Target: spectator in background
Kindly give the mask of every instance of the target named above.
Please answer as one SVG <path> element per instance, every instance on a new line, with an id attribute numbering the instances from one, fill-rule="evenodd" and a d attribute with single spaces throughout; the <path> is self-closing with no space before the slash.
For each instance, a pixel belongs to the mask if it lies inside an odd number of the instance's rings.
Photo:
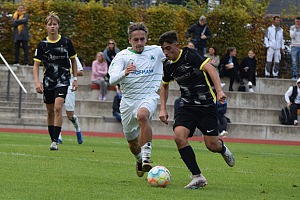
<path id="1" fill-rule="evenodd" d="M 227 50 L 226 54 L 221 58 L 219 68 L 219 73 L 221 78 L 225 76 L 230 77 L 230 80 L 229 91 L 234 91 L 233 88 L 234 81 L 240 82 L 239 73 L 238 75 L 239 65 L 238 60 L 236 56 L 237 52 L 235 47 L 229 47 Z M 241 84 L 243 84 L 242 82 Z"/>
<path id="2" fill-rule="evenodd" d="M 196 23 L 189 27 L 186 32 L 186 37 L 188 41 L 192 41 L 195 45 L 195 49 L 199 52 L 200 55 L 204 56 L 205 52 L 206 54 L 207 40 L 209 40 L 211 36 L 211 35 L 209 27 L 207 25 L 206 17 L 202 15 L 199 19 L 198 23 Z M 191 35 L 193 35 L 192 39 L 191 40 Z"/>
<path id="3" fill-rule="evenodd" d="M 256 69 L 257 61 L 255 57 L 255 52 L 254 54 L 253 50 L 249 50 L 248 55 L 248 56 L 243 59 L 240 65 L 240 76 L 241 82 L 243 82 L 243 78 L 247 78 L 248 80 L 249 93 L 250 92 L 254 92 L 253 87 L 252 88 L 253 84 L 255 87 L 256 83 Z"/>
<path id="4" fill-rule="evenodd" d="M 96 60 L 93 61 L 92 66 L 92 71 L 91 82 L 100 86 L 100 90 L 99 99 L 101 101 L 106 101 L 107 99 L 106 95 L 107 93 L 107 83 L 105 80 L 105 76 L 106 76 L 108 72 L 108 68 L 107 63 L 102 52 L 98 52 L 96 56 Z"/>
<path id="5" fill-rule="evenodd" d="M 300 78 L 299 78 L 296 83 L 296 86 L 290 86 L 286 93 L 285 94 L 285 100 L 287 103 L 287 107 L 290 107 L 291 115 L 293 121 L 295 126 L 299 125 L 298 124 L 297 114 L 297 110 L 300 109 Z"/>
<path id="6" fill-rule="evenodd" d="M 291 46 L 292 64 L 292 71 L 293 69 L 292 79 L 295 80 L 298 78 L 298 72 L 299 68 L 298 66 L 300 62 L 300 17 L 296 17 L 295 21 L 295 25 L 292 25 L 290 28 Z"/>
<path id="7" fill-rule="evenodd" d="M 270 78 L 271 72 L 271 66 L 273 58 L 274 58 L 274 64 L 272 72 L 273 77 L 276 78 L 278 77 L 279 69 L 279 63 L 281 59 L 281 53 L 283 53 L 284 49 L 283 29 L 280 26 L 280 17 L 278 16 L 274 16 L 273 20 L 273 24 L 267 28 L 264 38 L 264 45 L 266 49 L 267 47 L 267 61 L 265 67 L 265 77 Z"/>
<path id="8" fill-rule="evenodd" d="M 28 14 L 26 13 L 24 5 L 19 5 L 16 12 L 14 13 L 13 18 L 11 22 L 12 25 L 14 30 L 13 37 L 14 42 L 15 46 L 15 60 L 14 64 L 15 66 L 19 66 L 20 47 L 21 48 L 22 47 L 24 51 L 24 65 L 28 67 L 28 43 L 30 36 L 29 37 L 28 22 Z"/>
<path id="9" fill-rule="evenodd" d="M 227 128 L 228 120 L 227 122 L 227 117 L 225 115 L 227 111 L 227 102 L 226 99 L 222 105 L 219 101 L 217 101 L 218 115 L 218 129 L 221 137 L 226 137 L 228 135 Z"/>
<path id="10" fill-rule="evenodd" d="M 113 101 L 113 105 L 112 107 L 113 111 L 112 112 L 114 117 L 120 122 L 121 122 L 120 104 L 122 96 L 121 91 L 120 85 L 118 84 L 117 83 L 116 88 L 117 94 L 115 96 Z"/>
<path id="11" fill-rule="evenodd" d="M 195 46 L 193 42 L 189 41 L 188 42 L 187 47 L 189 47 L 191 49 L 195 49 Z"/>
<path id="12" fill-rule="evenodd" d="M 107 46 L 104 50 L 103 52 L 105 60 L 106 60 L 108 67 L 109 67 L 113 59 L 120 50 L 117 47 L 117 45 L 115 41 L 111 39 L 108 42 Z"/>
<path id="13" fill-rule="evenodd" d="M 218 55 L 217 56 L 217 51 L 215 47 L 210 47 L 208 51 L 209 52 L 204 55 L 204 56 L 208 58 L 210 58 L 210 64 L 214 66 L 217 70 L 218 72 L 218 67 L 220 63 L 220 59 Z"/>

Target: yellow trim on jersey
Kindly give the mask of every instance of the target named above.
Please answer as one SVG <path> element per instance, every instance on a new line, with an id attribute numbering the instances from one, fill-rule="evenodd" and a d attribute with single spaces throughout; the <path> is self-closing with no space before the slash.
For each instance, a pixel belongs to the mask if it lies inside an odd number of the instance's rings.
<path id="1" fill-rule="evenodd" d="M 61 35 L 59 33 L 58 35 L 58 39 L 54 41 L 49 39 L 49 36 L 46 37 L 46 40 L 51 43 L 56 43 L 61 39 Z"/>
<path id="2" fill-rule="evenodd" d="M 34 58 L 34 61 L 40 62 L 42 61 L 36 58 Z"/>
<path id="3" fill-rule="evenodd" d="M 70 56 L 70 58 L 74 58 L 77 57 L 77 54 L 76 54 L 72 56 Z"/>
<path id="4" fill-rule="evenodd" d="M 162 83 L 165 85 L 167 85 L 171 82 L 168 82 L 162 81 Z"/>
<path id="5" fill-rule="evenodd" d="M 179 55 L 175 61 L 172 61 L 171 59 L 171 63 L 175 63 L 179 60 L 181 56 L 183 51 L 182 50 L 181 48 L 180 51 Z"/>
<path id="6" fill-rule="evenodd" d="M 206 72 L 203 71 L 204 76 L 207 84 L 209 88 L 211 94 L 213 98 L 215 103 L 216 103 L 216 100 L 217 98 L 214 92 L 213 91 L 212 87 L 208 79 Z M 199 69 L 202 71 L 202 69 L 205 64 L 209 62 L 210 58 L 207 58 L 201 65 Z"/>

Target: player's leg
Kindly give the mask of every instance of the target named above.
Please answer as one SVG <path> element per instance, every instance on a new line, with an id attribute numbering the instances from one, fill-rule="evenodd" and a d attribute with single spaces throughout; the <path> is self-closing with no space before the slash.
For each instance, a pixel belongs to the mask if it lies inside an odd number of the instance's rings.
<path id="1" fill-rule="evenodd" d="M 64 105 L 66 112 L 68 118 L 74 126 L 76 133 L 78 144 L 82 144 L 83 140 L 83 138 L 80 126 L 78 117 L 74 114 L 75 108 L 75 92 L 73 92 L 69 89 L 71 89 L 71 88 L 68 89 L 68 93 L 66 97 Z"/>
<path id="2" fill-rule="evenodd" d="M 128 141 L 128 145 L 131 152 L 135 157 L 136 159 L 136 173 L 138 177 L 143 177 L 144 173 L 143 169 L 142 168 L 142 158 L 141 149 L 138 143 L 138 137 L 135 138 L 135 139 Z"/>
<path id="3" fill-rule="evenodd" d="M 50 150 L 58 150 L 57 141 L 54 140 L 54 100 L 55 102 L 54 95 L 54 91 L 52 90 L 44 90 L 43 97 L 45 105 L 46 103 L 47 114 L 47 118 L 48 130 L 51 140 Z"/>

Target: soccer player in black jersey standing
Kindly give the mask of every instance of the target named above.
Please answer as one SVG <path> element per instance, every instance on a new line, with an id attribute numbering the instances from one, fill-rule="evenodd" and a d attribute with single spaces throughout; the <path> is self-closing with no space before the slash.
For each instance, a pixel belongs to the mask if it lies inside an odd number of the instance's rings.
<path id="1" fill-rule="evenodd" d="M 70 69 L 72 67 L 73 76 L 74 77 L 73 86 L 73 91 L 77 91 L 77 67 L 75 58 L 77 55 L 73 46 L 71 40 L 58 34 L 59 24 L 60 20 L 56 13 L 50 12 L 45 21 L 48 34 L 48 36 L 40 41 L 35 52 L 33 70 L 35 86 L 37 93 L 43 94 L 43 98 L 46 105 L 48 115 L 47 116 L 48 129 L 51 140 L 50 150 L 58 150 L 58 138 L 61 131 L 62 123 L 62 109 L 67 93 L 71 78 Z M 42 61 L 44 69 L 43 83 L 41 84 L 39 80 L 39 66 Z M 71 59 L 72 66 L 70 64 Z"/>
<path id="2" fill-rule="evenodd" d="M 164 74 L 160 93 L 161 101 L 161 107 L 159 117 L 161 121 L 167 124 L 168 116 L 166 105 L 168 94 L 169 82 L 175 80 L 180 87 L 181 95 L 181 100 L 178 112 L 175 117 L 175 121 L 173 126 L 174 134 L 174 139 L 182 159 L 192 174 L 191 181 L 185 188 L 190 189 L 195 189 L 204 187 L 207 183 L 207 179 L 203 176 L 197 163 L 195 154 L 188 142 L 188 138 L 193 136 L 194 131 L 196 127 L 203 133 L 205 145 L 210 151 L 220 153 L 226 162 L 231 168 L 235 165 L 235 160 L 232 154 L 218 135 L 218 127 L 217 108 L 216 101 L 223 103 L 226 97 L 221 88 L 220 80 L 216 70 L 209 62 L 209 58 L 205 58 L 201 56 L 194 50 L 186 47 L 182 49 L 179 48 L 177 33 L 174 31 L 169 31 L 160 36 L 159 43 L 167 59 L 164 63 Z M 213 90 L 215 88 L 216 95 Z"/>

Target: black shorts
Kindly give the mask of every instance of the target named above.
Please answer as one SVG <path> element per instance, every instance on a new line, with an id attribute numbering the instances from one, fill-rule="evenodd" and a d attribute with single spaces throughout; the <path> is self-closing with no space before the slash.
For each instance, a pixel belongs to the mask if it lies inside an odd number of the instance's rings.
<path id="1" fill-rule="evenodd" d="M 189 129 L 190 131 L 189 137 L 192 137 L 196 127 L 201 131 L 203 135 L 216 136 L 218 136 L 218 125 L 217 110 L 217 106 L 205 107 L 185 106 L 183 106 L 178 108 L 178 113 L 175 117 L 175 121 L 173 126 L 173 130 L 178 126 L 183 126 Z"/>
<path id="2" fill-rule="evenodd" d="M 55 99 L 58 97 L 60 97 L 64 99 L 65 99 L 68 91 L 68 86 L 62 86 L 64 87 L 59 87 L 52 90 L 44 90 L 43 97 L 45 105 L 46 104 L 51 104 L 55 103 Z"/>

